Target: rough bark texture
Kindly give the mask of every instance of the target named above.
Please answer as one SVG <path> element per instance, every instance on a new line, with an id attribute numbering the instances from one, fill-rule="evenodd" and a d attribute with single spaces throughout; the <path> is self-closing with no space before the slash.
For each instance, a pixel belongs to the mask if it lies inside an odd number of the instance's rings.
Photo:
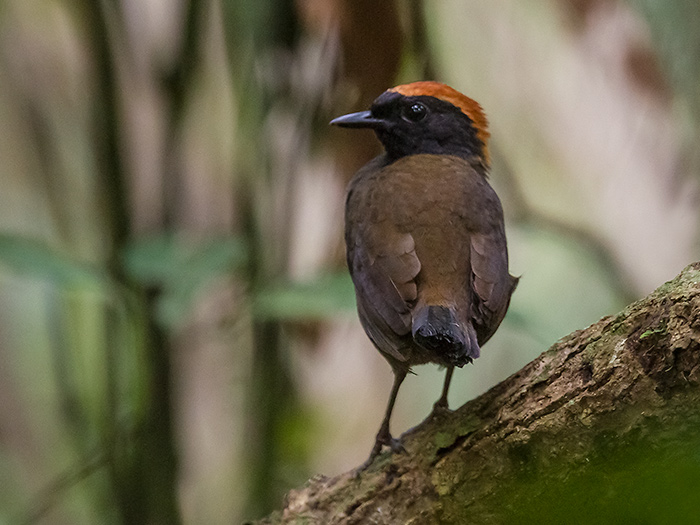
<path id="1" fill-rule="evenodd" d="M 355 479 L 350 472 L 334 478 L 315 477 L 303 488 L 289 492 L 283 508 L 260 523 L 424 524 L 443 523 L 698 523 L 700 514 L 700 263 L 695 263 L 646 298 L 635 303 L 616 316 L 606 317 L 584 330 L 571 333 L 517 373 L 454 412 L 429 419 L 403 436 L 408 455 L 382 454 L 371 468 Z"/>

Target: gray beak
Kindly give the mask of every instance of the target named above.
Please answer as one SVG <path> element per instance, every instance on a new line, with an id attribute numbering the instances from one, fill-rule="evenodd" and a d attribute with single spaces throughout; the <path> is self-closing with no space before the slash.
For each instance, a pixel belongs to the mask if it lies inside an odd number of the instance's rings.
<path id="1" fill-rule="evenodd" d="M 330 121 L 330 125 L 335 125 L 348 128 L 370 128 L 374 129 L 384 127 L 385 121 L 381 119 L 374 118 L 370 111 L 362 111 L 341 116 Z"/>

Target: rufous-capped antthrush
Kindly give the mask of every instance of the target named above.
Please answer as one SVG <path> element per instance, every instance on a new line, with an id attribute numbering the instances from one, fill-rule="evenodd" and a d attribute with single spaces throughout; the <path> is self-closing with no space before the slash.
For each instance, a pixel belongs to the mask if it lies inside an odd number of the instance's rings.
<path id="1" fill-rule="evenodd" d="M 330 124 L 350 128 L 371 128 L 386 150 L 358 171 L 349 184 L 345 214 L 345 235 L 348 265 L 355 286 L 359 318 L 369 338 L 391 365 L 395 377 L 386 412 L 369 459 L 361 468 L 368 467 L 386 444 L 394 451 L 403 451 L 402 443 L 390 435 L 389 421 L 398 390 L 411 366 L 430 362 L 447 367 L 443 391 L 435 407 L 447 408 L 447 394 L 454 369 L 479 357 L 481 347 L 495 332 L 504 317 L 518 280 L 508 273 L 508 259 L 502 207 L 498 197 L 487 181 L 489 164 L 487 119 L 478 103 L 444 84 L 427 81 L 398 86 L 385 92 L 376 99 L 369 110 L 335 118 Z"/>

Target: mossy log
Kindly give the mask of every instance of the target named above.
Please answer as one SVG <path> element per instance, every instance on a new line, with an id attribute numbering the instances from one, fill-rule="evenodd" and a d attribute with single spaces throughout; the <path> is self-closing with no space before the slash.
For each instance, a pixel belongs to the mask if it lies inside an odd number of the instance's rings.
<path id="1" fill-rule="evenodd" d="M 356 478 L 351 472 L 332 478 L 318 476 L 285 497 L 284 508 L 259 522 L 264 524 L 315 523 L 323 524 L 540 523 L 700 523 L 700 263 L 695 263 L 646 298 L 630 305 L 617 316 L 606 317 L 584 330 L 577 331 L 564 338 L 518 372 L 454 412 L 432 417 L 402 436 L 408 454 L 382 454 L 373 466 Z"/>

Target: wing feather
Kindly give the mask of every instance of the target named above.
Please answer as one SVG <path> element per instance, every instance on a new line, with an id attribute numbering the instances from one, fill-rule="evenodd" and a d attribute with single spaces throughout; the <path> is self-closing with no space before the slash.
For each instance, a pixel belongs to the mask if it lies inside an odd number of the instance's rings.
<path id="1" fill-rule="evenodd" d="M 502 228 L 497 228 L 488 233 L 476 232 L 471 234 L 471 255 L 470 259 L 473 276 L 472 287 L 478 299 L 472 312 L 477 325 L 477 329 L 481 345 L 496 331 L 509 305 L 511 295 L 517 284 L 518 279 L 508 275 L 508 265 L 507 252 L 505 248 L 505 237 Z"/>
<path id="2" fill-rule="evenodd" d="M 411 332 L 411 303 L 417 299 L 416 277 L 420 271 L 421 265 L 416 254 L 414 240 L 410 234 L 400 233 L 388 227 L 377 228 L 375 224 L 371 231 L 365 230 L 365 234 L 357 237 L 352 249 L 348 254 L 348 261 L 355 284 L 360 318 L 365 329 L 374 343 L 379 349 L 401 361 L 405 361 L 406 357 L 400 352 L 404 344 L 400 339 Z"/>

